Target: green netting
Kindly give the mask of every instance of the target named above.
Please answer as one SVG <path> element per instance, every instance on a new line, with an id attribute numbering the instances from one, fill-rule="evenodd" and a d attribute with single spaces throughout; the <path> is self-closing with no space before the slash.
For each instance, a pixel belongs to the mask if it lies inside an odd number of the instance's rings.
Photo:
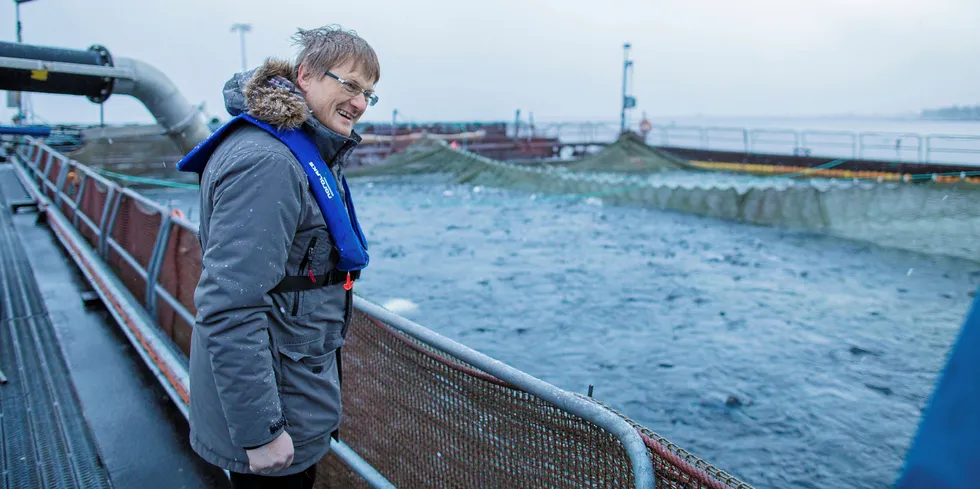
<path id="1" fill-rule="evenodd" d="M 616 142 L 604 148 L 599 152 L 564 166 L 571 171 L 648 174 L 665 171 L 688 170 L 693 171 L 705 171 L 694 166 L 684 160 L 649 146 L 637 137 L 629 133 L 623 133 Z"/>
<path id="2" fill-rule="evenodd" d="M 594 198 L 611 205 L 635 205 L 761 225 L 808 231 L 919 252 L 952 256 L 980 261 L 980 195 L 980 186 L 967 184 L 899 183 L 747 176 L 718 172 L 698 172 L 658 169 L 645 173 L 571 171 L 567 168 L 544 165 L 524 165 L 494 160 L 451 147 L 443 141 L 421 140 L 403 153 L 394 156 L 381 165 L 351 169 L 348 173 L 351 177 L 374 175 L 433 175 L 441 182 L 510 189 L 526 192 L 539 200 Z M 616 168 L 612 159 L 603 168 Z"/>

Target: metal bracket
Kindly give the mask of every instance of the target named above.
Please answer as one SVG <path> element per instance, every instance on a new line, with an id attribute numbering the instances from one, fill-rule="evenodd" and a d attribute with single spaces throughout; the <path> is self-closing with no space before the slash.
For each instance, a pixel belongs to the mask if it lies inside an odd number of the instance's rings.
<path id="1" fill-rule="evenodd" d="M 156 284 L 160 271 L 162 267 L 163 259 L 169 239 L 171 228 L 171 216 L 164 212 L 161 222 L 157 237 L 149 263 L 147 267 L 147 283 L 145 300 L 146 308 L 152 317 L 156 320 L 157 316 L 156 291 Z"/>
<path id="2" fill-rule="evenodd" d="M 58 176 L 55 184 L 54 195 L 54 206 L 59 209 L 60 209 L 61 200 L 64 184 L 70 171 L 69 161 L 66 159 L 62 159 Z"/>
<path id="3" fill-rule="evenodd" d="M 72 224 L 75 229 L 79 229 L 79 224 L 80 204 L 83 197 L 84 191 L 87 185 L 87 181 L 88 175 L 86 172 L 80 172 L 81 176 L 79 182 L 79 190 L 75 197 L 75 210 L 74 214 L 72 218 Z"/>
<path id="4" fill-rule="evenodd" d="M 107 195 L 100 221 L 100 225 L 98 235 L 98 244 L 96 252 L 103 260 L 107 260 L 107 255 L 106 251 L 107 245 L 107 238 L 106 240 L 107 229 L 111 229 L 111 225 L 110 221 L 114 222 L 115 216 L 118 206 L 119 195 L 114 186 L 110 186 Z"/>

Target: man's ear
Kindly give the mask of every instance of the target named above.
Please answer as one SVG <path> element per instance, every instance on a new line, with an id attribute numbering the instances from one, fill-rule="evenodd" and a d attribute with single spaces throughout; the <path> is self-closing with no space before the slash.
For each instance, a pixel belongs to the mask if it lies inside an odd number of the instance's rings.
<path id="1" fill-rule="evenodd" d="M 297 71 L 297 83 L 300 89 L 305 93 L 308 89 L 310 81 L 309 71 L 306 68 L 305 64 L 300 64 Z"/>

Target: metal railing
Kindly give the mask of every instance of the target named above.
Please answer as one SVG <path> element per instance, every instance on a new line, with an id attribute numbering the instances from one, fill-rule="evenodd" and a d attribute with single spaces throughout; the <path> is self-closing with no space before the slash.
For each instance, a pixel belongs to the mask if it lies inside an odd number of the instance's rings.
<path id="1" fill-rule="evenodd" d="M 911 132 L 808 130 L 764 128 L 749 128 L 730 126 L 703 126 L 652 124 L 646 139 L 647 144 L 655 146 L 747 153 L 762 153 L 894 161 L 924 163 L 959 163 L 980 165 L 980 136 L 959 134 L 922 134 Z M 565 122 L 561 123 L 537 123 L 532 130 L 536 136 L 557 138 L 564 143 L 585 144 L 603 144 L 613 142 L 618 136 L 618 124 L 610 122 Z M 633 123 L 631 130 L 639 132 L 638 125 Z M 531 128 L 523 128 L 522 134 L 531 132 Z"/>

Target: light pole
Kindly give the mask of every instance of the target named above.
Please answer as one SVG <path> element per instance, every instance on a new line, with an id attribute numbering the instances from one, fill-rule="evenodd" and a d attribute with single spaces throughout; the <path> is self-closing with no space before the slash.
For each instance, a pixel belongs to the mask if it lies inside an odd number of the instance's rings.
<path id="1" fill-rule="evenodd" d="M 231 32 L 239 31 L 240 35 L 240 44 L 242 63 L 242 70 L 243 72 L 247 70 L 247 66 L 245 44 L 245 33 L 252 31 L 252 25 L 244 23 L 237 23 L 232 25 Z"/>
<path id="2" fill-rule="evenodd" d="M 16 39 L 17 43 L 22 43 L 22 24 L 20 18 L 20 5 L 34 0 L 14 0 L 15 6 L 16 28 Z M 26 121 L 26 116 L 24 112 L 23 101 L 23 93 L 19 91 L 17 95 L 18 111 L 18 120 L 22 122 Z"/>
<path id="3" fill-rule="evenodd" d="M 635 97 L 627 95 L 627 84 L 628 76 L 631 72 L 633 62 L 629 59 L 629 55 L 631 46 L 628 42 L 624 46 L 624 56 L 623 79 L 622 98 L 621 121 L 621 133 L 625 132 L 626 128 L 626 110 L 636 106 L 636 101 Z"/>

